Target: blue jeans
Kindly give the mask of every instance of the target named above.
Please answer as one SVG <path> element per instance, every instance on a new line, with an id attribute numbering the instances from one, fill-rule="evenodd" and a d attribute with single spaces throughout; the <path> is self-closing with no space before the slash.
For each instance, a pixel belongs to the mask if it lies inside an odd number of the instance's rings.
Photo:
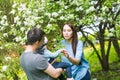
<path id="1" fill-rule="evenodd" d="M 51 65 L 53 65 L 53 67 L 58 68 L 66 69 L 66 77 L 68 78 L 72 78 L 71 67 L 72 66 L 68 63 L 64 62 L 55 62 Z M 61 77 L 63 77 L 62 74 L 59 78 L 60 80 L 65 80 Z M 63 79 L 61 79 L 61 78 L 62 78 Z"/>
<path id="2" fill-rule="evenodd" d="M 88 70 L 86 74 L 81 80 L 90 80 L 90 72 Z"/>

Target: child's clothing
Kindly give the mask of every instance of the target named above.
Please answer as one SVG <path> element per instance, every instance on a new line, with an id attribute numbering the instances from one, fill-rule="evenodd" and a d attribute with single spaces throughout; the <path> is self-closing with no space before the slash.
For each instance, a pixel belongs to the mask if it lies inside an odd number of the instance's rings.
<path id="1" fill-rule="evenodd" d="M 55 68 L 59 68 L 66 69 L 66 72 L 67 78 L 72 78 L 71 69 L 71 65 L 69 63 L 63 62 L 56 62 L 52 64 Z"/>
<path id="2" fill-rule="evenodd" d="M 57 50 L 57 51 L 53 53 L 50 51 L 46 49 L 41 50 L 43 49 L 38 49 L 37 52 L 39 53 L 43 52 L 42 53 L 47 60 L 51 63 L 52 62 L 51 59 L 55 60 L 53 59 L 55 58 L 60 54 L 63 49 Z M 71 67 L 72 66 L 68 63 L 64 62 L 54 62 L 52 65 L 56 68 L 61 68 L 66 69 L 66 74 L 67 78 L 72 78 Z M 61 80 L 65 80 L 65 79 L 62 75 L 58 78 Z"/>

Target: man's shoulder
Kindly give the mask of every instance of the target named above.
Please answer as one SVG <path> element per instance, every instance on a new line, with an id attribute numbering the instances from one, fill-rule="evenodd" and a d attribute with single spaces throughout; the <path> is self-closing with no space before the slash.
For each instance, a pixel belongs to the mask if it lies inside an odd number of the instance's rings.
<path id="1" fill-rule="evenodd" d="M 24 58 L 22 57 L 26 56 L 26 58 L 31 58 L 32 56 L 32 59 L 37 58 L 44 57 L 44 56 L 36 52 L 23 52 L 20 57 L 20 58 Z"/>

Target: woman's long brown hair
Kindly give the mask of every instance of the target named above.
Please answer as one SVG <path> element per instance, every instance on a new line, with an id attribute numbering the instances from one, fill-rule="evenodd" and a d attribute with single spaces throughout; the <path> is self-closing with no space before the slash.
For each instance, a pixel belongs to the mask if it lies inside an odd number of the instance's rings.
<path id="1" fill-rule="evenodd" d="M 76 49 L 78 41 L 78 39 L 77 32 L 73 24 L 69 23 L 64 24 L 67 25 L 71 28 L 73 32 L 72 41 L 72 47 L 74 55 L 75 57 L 76 53 Z M 63 27 L 62 30 L 63 32 Z"/>

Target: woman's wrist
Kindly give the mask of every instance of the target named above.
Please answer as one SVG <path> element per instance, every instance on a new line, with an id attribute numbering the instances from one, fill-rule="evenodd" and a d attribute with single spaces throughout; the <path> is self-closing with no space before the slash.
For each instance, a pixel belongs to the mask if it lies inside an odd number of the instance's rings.
<path id="1" fill-rule="evenodd" d="M 67 58 L 70 59 L 70 56 L 68 54 Z"/>

